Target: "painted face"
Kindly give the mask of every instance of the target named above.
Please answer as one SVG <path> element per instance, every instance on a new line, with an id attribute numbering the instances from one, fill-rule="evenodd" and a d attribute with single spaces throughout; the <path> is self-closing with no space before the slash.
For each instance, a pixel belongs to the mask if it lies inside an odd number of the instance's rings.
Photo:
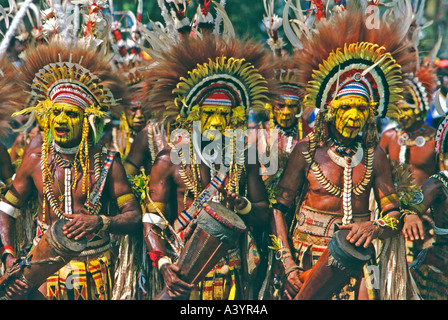
<path id="1" fill-rule="evenodd" d="M 67 148 L 76 146 L 81 142 L 83 125 L 84 114 L 82 110 L 78 107 L 63 103 L 58 103 L 54 105 L 52 114 L 50 116 L 50 130 L 55 141 L 59 146 Z"/>
<path id="2" fill-rule="evenodd" d="M 411 106 L 404 102 L 400 102 L 398 105 L 399 109 L 399 113 L 396 118 L 397 121 L 401 128 L 406 130 L 407 129 L 411 128 L 416 122 L 419 118 L 418 113 L 416 113 L 416 108 Z"/>
<path id="3" fill-rule="evenodd" d="M 202 134 L 206 130 L 217 130 L 224 134 L 225 129 L 229 127 L 230 123 L 231 113 L 231 106 L 210 106 L 204 105 L 201 109 L 201 124 Z"/>
<path id="4" fill-rule="evenodd" d="M 368 103 L 365 99 L 359 96 L 349 95 L 350 96 L 345 96 L 341 99 L 337 100 L 333 103 L 333 107 L 336 108 L 335 116 L 334 121 L 335 126 L 339 133 L 345 138 L 353 139 L 362 131 L 368 119 L 369 114 Z"/>
<path id="5" fill-rule="evenodd" d="M 38 123 L 38 125 L 40 129 L 40 130 L 44 130 L 45 125 L 45 121 L 44 118 L 40 117 L 42 116 L 36 115 L 36 119 Z"/>
<path id="6" fill-rule="evenodd" d="M 140 132 L 144 127 L 145 126 L 147 121 L 146 116 L 142 114 L 142 110 L 141 103 L 137 101 L 132 101 L 132 103 L 130 107 L 126 109 L 125 114 L 126 112 L 126 119 L 130 128 L 136 132 Z"/>
<path id="7" fill-rule="evenodd" d="M 300 108 L 298 101 L 290 99 L 286 99 L 279 103 L 275 103 L 273 109 L 276 122 L 283 128 L 289 128 L 294 125 L 296 116 L 299 112 Z"/>

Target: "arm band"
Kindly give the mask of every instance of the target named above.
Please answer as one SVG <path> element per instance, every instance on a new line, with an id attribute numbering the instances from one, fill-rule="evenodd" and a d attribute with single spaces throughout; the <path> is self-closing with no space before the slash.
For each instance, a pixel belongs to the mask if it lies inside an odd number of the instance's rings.
<path id="1" fill-rule="evenodd" d="M 252 205 L 250 201 L 245 197 L 244 198 L 247 202 L 247 203 L 246 207 L 242 208 L 244 209 L 238 210 L 237 211 L 239 214 L 244 215 L 248 214 L 251 210 L 252 209 Z"/>
<path id="2" fill-rule="evenodd" d="M 393 193 L 380 199 L 380 208 L 382 209 L 386 206 L 390 204 L 397 205 L 399 205 L 399 200 L 397 194 Z"/>
<path id="3" fill-rule="evenodd" d="M 117 200 L 118 207 L 120 207 L 132 201 L 136 201 L 134 194 L 130 193 L 118 197 Z"/>
<path id="4" fill-rule="evenodd" d="M 6 214 L 15 219 L 19 217 L 21 213 L 21 211 L 10 204 L 6 202 L 2 201 L 0 201 L 0 211 L 4 212 Z"/>
<path id="5" fill-rule="evenodd" d="M 288 212 L 289 208 L 289 207 L 278 202 L 277 202 L 272 205 L 273 209 L 279 210 L 280 211 L 285 214 Z"/>
<path id="6" fill-rule="evenodd" d="M 167 222 L 161 217 L 155 214 L 151 213 L 145 213 L 143 216 L 142 221 L 143 223 L 147 223 L 155 225 L 161 229 L 164 230 L 167 226 Z"/>

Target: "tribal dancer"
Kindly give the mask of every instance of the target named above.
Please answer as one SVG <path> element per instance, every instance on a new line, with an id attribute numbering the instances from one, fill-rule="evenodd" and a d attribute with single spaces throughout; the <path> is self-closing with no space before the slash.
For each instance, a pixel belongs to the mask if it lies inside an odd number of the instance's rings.
<path id="1" fill-rule="evenodd" d="M 267 79 L 273 79 L 273 67 L 269 53 L 252 41 L 241 42 L 236 39 L 226 41 L 221 38 L 206 36 L 202 39 L 185 38 L 159 61 L 148 81 L 154 81 L 150 103 L 158 117 L 171 117 L 177 119 L 178 126 L 189 134 L 181 140 L 171 139 L 170 147 L 161 151 L 155 160 L 148 188 L 149 202 L 144 218 L 144 234 L 150 255 L 162 275 L 169 294 L 172 298 L 211 299 L 238 299 L 251 298 L 255 292 L 260 254 L 254 246 L 244 246 L 250 249 L 241 253 L 242 242 L 230 251 L 205 277 L 195 288 L 177 277 L 178 268 L 174 262 L 182 248 L 171 240 L 173 236 L 181 237 L 188 228 L 190 219 L 182 212 L 195 201 L 200 201 L 199 196 L 222 166 L 220 159 L 207 162 L 198 160 L 209 146 L 221 141 L 221 137 L 229 142 L 230 155 L 227 164 L 231 167 L 219 191 L 208 197 L 208 201 L 221 202 L 240 215 L 251 231 L 252 237 L 246 240 L 259 246 L 269 220 L 268 197 L 260 174 L 258 162 L 250 163 L 247 159 L 247 151 L 243 152 L 245 137 L 231 136 L 234 129 L 247 129 L 247 113 L 250 108 L 265 108 L 272 85 Z M 194 131 L 195 125 L 199 125 L 199 139 L 208 129 L 213 130 L 213 136 L 202 136 L 202 144 L 195 139 Z M 179 158 L 180 162 L 173 161 L 172 154 Z M 172 132 L 171 138 L 179 137 Z M 236 145 L 242 139 L 243 145 Z"/>
<path id="2" fill-rule="evenodd" d="M 374 238 L 386 237 L 396 231 L 400 216 L 399 200 L 396 194 L 387 157 L 383 150 L 377 146 L 378 136 L 374 116 L 392 115 L 396 103 L 400 100 L 401 69 L 414 61 L 402 41 L 404 35 L 398 33 L 396 27 L 384 23 L 381 29 L 368 28 L 363 13 L 358 8 L 347 8 L 346 10 L 318 23 L 314 36 L 303 40 L 303 49 L 297 55 L 299 85 L 306 89 L 305 106 L 320 109 L 312 132 L 294 147 L 283 176 L 278 185 L 272 229 L 276 254 L 285 274 L 284 293 L 288 299 L 294 298 L 303 284 L 299 276 L 314 265 L 327 247 L 329 241 L 338 229 L 350 230 L 346 240 L 357 246 L 368 247 Z M 298 194 L 300 198 L 296 210 L 296 217 L 288 231 L 284 216 Z M 379 215 L 374 218 L 368 208 L 371 189 L 379 206 Z M 361 280 L 333 298 L 345 299 L 359 288 Z"/>
<path id="3" fill-rule="evenodd" d="M 436 130 L 430 126 L 425 122 L 427 113 L 430 110 L 433 93 L 437 85 L 437 80 L 434 67 L 426 63 L 415 72 L 414 76 L 405 79 L 406 86 L 404 94 L 404 100 L 398 103 L 399 112 L 394 117 L 400 127 L 390 129 L 384 132 L 380 140 L 380 145 L 389 156 L 393 166 L 409 166 L 412 172 L 416 186 L 420 188 L 427 179 L 438 171 L 438 165 L 435 150 L 435 139 Z M 407 259 L 409 263 L 414 259 L 425 244 L 421 241 L 407 242 Z M 429 216 L 426 215 L 426 239 L 430 240 L 431 222 Z"/>
<path id="4" fill-rule="evenodd" d="M 131 105 L 125 107 L 119 119 L 119 126 L 114 125 L 104 134 L 99 143 L 105 145 L 108 149 L 120 152 L 123 161 L 125 161 L 129 153 L 131 146 L 139 132 L 146 126 L 147 118 L 142 109 L 142 103 L 138 100 L 134 94 L 132 94 Z M 136 62 L 136 66 L 132 68 L 122 66 L 120 70 L 122 74 L 126 77 L 130 92 L 134 92 L 136 86 L 141 82 L 143 75 L 139 70 L 138 64 Z"/>
<path id="5" fill-rule="evenodd" d="M 14 247 L 14 225 L 24 201 L 36 193 L 39 206 L 36 244 L 52 224 L 59 219 L 69 220 L 64 227 L 64 235 L 75 240 L 87 238 L 87 247 L 81 254 L 52 276 L 37 290 L 31 292 L 23 281 L 17 280 L 7 288 L 8 294 L 17 294 L 30 299 L 109 299 L 112 286 L 114 258 L 112 254 L 110 234 L 124 234 L 141 231 L 141 209 L 132 192 L 118 154 L 100 147 L 97 143 L 102 131 L 104 117 L 107 111 L 120 114 L 118 99 L 123 106 L 129 103 L 125 83 L 122 78 L 116 75 L 99 53 L 78 47 L 53 43 L 30 48 L 22 64 L 23 83 L 30 84 L 31 94 L 37 98 L 31 109 L 44 115 L 44 139 L 41 146 L 27 152 L 16 174 L 13 184 L 0 205 L 1 242 L 7 246 Z M 6 267 L 11 267 L 16 259 L 14 251 L 8 251 L 5 257 Z M 119 208 L 116 212 L 109 211 L 109 203 Z M 69 278 L 73 280 L 74 286 L 65 286 Z"/>
<path id="6" fill-rule="evenodd" d="M 435 235 L 432 245 L 422 250 L 414 261 L 409 266 L 412 277 L 416 284 L 421 298 L 425 300 L 446 300 L 448 296 L 448 221 L 446 213 L 447 202 L 448 174 L 447 167 L 430 177 L 422 186 L 423 198 L 422 202 L 407 207 L 405 211 L 403 231 L 404 236 L 412 241 L 426 239 L 425 231 L 421 217 L 429 210 L 433 223 L 433 227 Z M 438 127 L 436 138 L 436 152 L 438 156 L 446 156 L 448 152 L 447 143 L 447 129 L 448 117 L 445 118 Z"/>

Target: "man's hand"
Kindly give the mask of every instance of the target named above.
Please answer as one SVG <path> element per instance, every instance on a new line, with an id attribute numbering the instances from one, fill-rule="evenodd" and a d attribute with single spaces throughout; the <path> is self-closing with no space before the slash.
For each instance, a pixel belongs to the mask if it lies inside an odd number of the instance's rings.
<path id="1" fill-rule="evenodd" d="M 358 246 L 362 246 L 366 248 L 370 245 L 372 241 L 378 237 L 380 233 L 381 227 L 374 225 L 372 221 L 367 221 L 360 223 L 354 223 L 346 225 L 340 225 L 338 229 L 345 229 L 350 230 L 346 238 L 349 242 Z"/>
<path id="2" fill-rule="evenodd" d="M 224 202 L 230 205 L 230 207 L 234 207 L 237 210 L 241 210 L 245 208 L 248 204 L 248 200 L 244 198 L 244 197 L 237 193 L 226 190 L 224 186 L 222 185 L 218 187 L 218 191 L 224 196 Z"/>
<path id="3" fill-rule="evenodd" d="M 424 230 L 422 220 L 415 214 L 408 214 L 404 219 L 404 225 L 402 231 L 403 237 L 408 238 L 412 241 L 421 239 L 422 241 L 424 238 Z"/>
<path id="4" fill-rule="evenodd" d="M 289 272 L 285 280 L 284 289 L 284 294 L 289 298 L 287 299 L 293 300 L 300 290 L 303 284 L 300 278 L 300 276 L 303 271 L 297 268 L 297 265 L 291 257 L 287 257 L 284 262 L 285 272 Z M 288 270 L 294 270 L 290 272 Z"/>
<path id="5" fill-rule="evenodd" d="M 101 222 L 97 215 L 73 214 L 68 215 L 64 214 L 64 217 L 71 219 L 63 227 L 63 233 L 69 238 L 73 238 L 77 241 L 94 232 L 97 231 L 100 226 Z"/>
<path id="6" fill-rule="evenodd" d="M 24 282 L 16 278 L 11 278 L 9 282 L 5 287 L 5 291 L 9 297 L 22 297 L 28 293 L 29 289 L 28 285 Z M 5 266 L 6 270 L 12 269 L 10 268 L 14 266 L 14 268 L 20 268 L 16 265 L 15 267 L 14 265 L 17 259 L 15 257 L 11 255 L 7 255 L 6 259 L 5 260 Z"/>
<path id="7" fill-rule="evenodd" d="M 160 268 L 164 281 L 165 285 L 168 291 L 169 296 L 173 298 L 182 299 L 188 299 L 191 291 L 194 287 L 194 285 L 185 282 L 178 277 L 178 272 L 179 274 L 180 269 L 177 265 L 173 264 L 165 264 Z"/>

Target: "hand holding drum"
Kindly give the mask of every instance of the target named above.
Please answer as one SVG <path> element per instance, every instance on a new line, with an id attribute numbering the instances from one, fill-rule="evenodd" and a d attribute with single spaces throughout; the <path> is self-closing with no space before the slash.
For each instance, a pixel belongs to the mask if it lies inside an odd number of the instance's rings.
<path id="1" fill-rule="evenodd" d="M 242 234 L 246 231 L 246 227 L 241 218 L 232 211 L 219 203 L 207 202 L 197 216 L 196 226 L 191 236 L 187 241 L 183 250 L 176 264 L 180 268 L 179 277 L 187 283 L 196 284 L 202 280 L 205 276 L 236 243 Z M 165 288 L 154 300 L 171 300 Z"/>
<path id="2" fill-rule="evenodd" d="M 9 284 L 17 278 L 27 284 L 28 288 L 28 292 L 38 287 L 45 282 L 47 278 L 56 272 L 65 265 L 72 259 L 80 254 L 87 247 L 87 241 L 85 238 L 81 240 L 77 241 L 67 238 L 63 233 L 62 229 L 64 225 L 68 220 L 60 220 L 56 221 L 43 235 L 41 239 L 25 258 L 19 260 L 9 269 L 5 273 L 0 279 L 0 300 L 17 299 L 26 299 L 26 296 L 21 296 L 15 295 L 11 296 L 7 295 L 5 289 Z"/>
<path id="3" fill-rule="evenodd" d="M 327 248 L 312 269 L 306 271 L 306 275 L 301 274 L 304 282 L 299 292 L 293 300 L 328 300 L 336 293 L 342 289 L 349 281 L 351 277 L 361 277 L 363 267 L 374 255 L 374 250 L 372 246 L 366 248 L 362 247 L 358 247 L 346 240 L 349 230 L 339 230 L 330 241 Z"/>

